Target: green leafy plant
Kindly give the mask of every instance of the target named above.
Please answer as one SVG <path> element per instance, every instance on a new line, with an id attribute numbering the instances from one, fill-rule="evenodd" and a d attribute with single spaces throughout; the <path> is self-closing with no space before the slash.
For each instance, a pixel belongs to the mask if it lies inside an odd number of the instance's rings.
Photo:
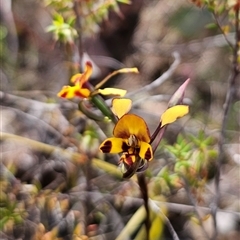
<path id="1" fill-rule="evenodd" d="M 46 0 L 45 3 L 51 11 L 53 16 L 53 23 L 46 29 L 54 34 L 54 40 L 66 43 L 67 42 L 72 44 L 74 39 L 77 35 L 83 37 L 96 34 L 100 31 L 100 24 L 104 21 L 108 20 L 108 15 L 111 10 L 117 13 L 121 18 L 121 13 L 119 7 L 119 3 L 126 4 L 131 4 L 131 1 L 127 0 L 103 0 L 105 1 L 97 0 L 99 1 L 91 0 L 78 1 L 68 0 Z"/>

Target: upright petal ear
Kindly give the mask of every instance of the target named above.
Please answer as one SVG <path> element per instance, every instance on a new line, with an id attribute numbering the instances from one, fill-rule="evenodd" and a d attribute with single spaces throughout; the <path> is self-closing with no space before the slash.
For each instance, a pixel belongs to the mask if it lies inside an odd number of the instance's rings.
<path id="1" fill-rule="evenodd" d="M 162 127 L 168 124 L 175 122 L 177 119 L 182 117 L 186 115 L 189 111 L 189 107 L 184 105 L 177 105 L 168 109 L 162 114 L 161 119 L 161 127 Z"/>
<path id="2" fill-rule="evenodd" d="M 76 74 L 71 78 L 70 82 L 74 83 L 75 85 L 78 84 L 79 84 L 80 88 L 85 82 L 87 82 L 92 74 L 93 69 L 92 68 L 92 63 L 88 61 L 87 61 L 85 66 L 85 70 L 84 73 L 80 73 Z"/>
<path id="3" fill-rule="evenodd" d="M 99 150 L 103 152 L 104 153 L 114 153 L 127 152 L 129 147 L 123 139 L 119 138 L 108 138 L 100 145 Z"/>
<path id="4" fill-rule="evenodd" d="M 70 82 L 74 84 L 75 85 L 79 84 L 81 80 L 81 78 L 83 74 L 82 73 L 78 73 L 74 75 L 73 75 L 70 80 Z"/>
<path id="5" fill-rule="evenodd" d="M 112 110 L 115 115 L 119 118 L 123 117 L 122 116 L 130 111 L 132 104 L 132 103 L 131 99 L 123 99 L 125 98 L 121 99 L 116 98 L 112 100 Z"/>

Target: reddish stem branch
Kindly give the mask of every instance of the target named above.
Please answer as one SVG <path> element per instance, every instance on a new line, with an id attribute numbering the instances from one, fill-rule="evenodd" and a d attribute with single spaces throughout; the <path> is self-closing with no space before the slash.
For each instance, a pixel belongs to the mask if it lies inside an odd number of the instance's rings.
<path id="1" fill-rule="evenodd" d="M 215 179 L 215 183 L 216 195 L 214 203 L 212 209 L 212 213 L 214 221 L 214 227 L 215 231 L 214 232 L 213 239 L 216 239 L 218 234 L 217 229 L 217 221 L 216 216 L 219 203 L 220 195 L 220 174 L 221 168 L 224 158 L 224 150 L 223 146 L 225 142 L 226 134 L 227 121 L 228 121 L 230 107 L 232 103 L 234 96 L 235 96 L 237 87 L 236 86 L 237 82 L 237 78 L 240 72 L 239 69 L 238 62 L 239 40 L 240 42 L 239 15 L 239 5 L 235 10 L 235 45 L 233 45 L 233 55 L 232 72 L 229 81 L 229 87 L 227 92 L 225 101 L 224 106 L 224 112 L 222 121 L 219 141 L 218 146 L 219 155 L 218 157 L 216 173 Z"/>
<path id="2" fill-rule="evenodd" d="M 142 197 L 143 199 L 146 212 L 145 227 L 146 225 L 146 240 L 149 240 L 149 234 L 151 225 L 150 224 L 150 216 L 148 200 L 148 191 L 145 177 L 144 173 L 139 173 L 141 174 L 137 174 L 138 183 L 141 191 Z"/>

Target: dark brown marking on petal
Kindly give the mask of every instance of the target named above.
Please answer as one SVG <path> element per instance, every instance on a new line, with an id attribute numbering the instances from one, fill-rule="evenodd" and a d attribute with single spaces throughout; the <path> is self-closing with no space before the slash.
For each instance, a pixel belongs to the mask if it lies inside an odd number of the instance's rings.
<path id="1" fill-rule="evenodd" d="M 150 134 L 148 128 L 146 128 L 146 132 L 143 133 L 139 132 L 137 136 L 138 138 L 138 140 L 143 141 L 149 143 L 150 141 Z"/>
<path id="2" fill-rule="evenodd" d="M 124 152 L 128 152 L 129 147 L 126 142 L 123 142 L 121 147 L 123 151 Z"/>
<path id="3" fill-rule="evenodd" d="M 150 149 L 149 147 L 145 153 L 145 159 L 148 160 L 152 158 L 152 154 Z"/>
<path id="4" fill-rule="evenodd" d="M 75 90 L 74 93 L 74 95 L 79 97 L 83 97 L 83 95 L 77 90 Z"/>
<path id="5" fill-rule="evenodd" d="M 100 147 L 100 150 L 104 153 L 109 153 L 111 151 L 112 147 L 112 142 L 110 141 L 106 141 L 103 146 Z"/>
<path id="6" fill-rule="evenodd" d="M 124 139 L 128 139 L 130 137 L 128 132 L 126 131 L 122 131 L 122 132 L 116 135 L 115 137 L 121 138 Z"/>
<path id="7" fill-rule="evenodd" d="M 86 63 L 86 67 L 87 66 L 91 68 L 92 67 L 92 63 L 89 61 L 87 61 Z"/>
<path id="8" fill-rule="evenodd" d="M 61 94 L 61 97 L 64 98 L 67 96 L 67 92 L 63 92 L 65 93 Z"/>

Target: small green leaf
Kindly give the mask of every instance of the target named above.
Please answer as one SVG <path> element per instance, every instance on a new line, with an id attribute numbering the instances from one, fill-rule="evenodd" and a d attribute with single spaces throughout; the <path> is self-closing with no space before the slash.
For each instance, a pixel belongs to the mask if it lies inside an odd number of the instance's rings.
<path id="1" fill-rule="evenodd" d="M 53 16 L 54 22 L 58 22 L 59 24 L 63 24 L 64 23 L 64 19 L 60 14 L 56 14 Z"/>
<path id="2" fill-rule="evenodd" d="M 56 30 L 57 29 L 56 26 L 52 25 L 51 25 L 46 28 L 46 32 L 52 32 Z"/>
<path id="3" fill-rule="evenodd" d="M 220 16 L 226 9 L 226 6 L 227 5 L 223 4 L 219 6 L 217 10 L 217 12 Z"/>
<path id="4" fill-rule="evenodd" d="M 178 173 L 184 173 L 182 174 L 186 173 L 191 165 L 192 164 L 186 161 L 181 161 L 179 162 L 178 162 L 175 164 L 174 171 Z"/>
<path id="5" fill-rule="evenodd" d="M 2 230 L 3 229 L 5 224 L 6 224 L 9 219 L 9 218 L 10 217 L 7 216 L 3 217 L 0 221 L 0 230 Z"/>
<path id="6" fill-rule="evenodd" d="M 131 4 L 133 3 L 129 0 L 117 0 L 117 2 L 127 4 Z"/>
<path id="7" fill-rule="evenodd" d="M 204 26 L 206 27 L 204 28 L 209 29 L 217 29 L 218 27 L 216 23 L 210 23 Z"/>
<path id="8" fill-rule="evenodd" d="M 215 150 L 209 150 L 208 153 L 208 157 L 211 159 L 216 159 L 218 155 L 218 152 Z"/>
<path id="9" fill-rule="evenodd" d="M 67 20 L 67 24 L 71 26 L 72 27 L 74 27 L 75 22 L 76 18 L 74 17 L 69 17 Z"/>

